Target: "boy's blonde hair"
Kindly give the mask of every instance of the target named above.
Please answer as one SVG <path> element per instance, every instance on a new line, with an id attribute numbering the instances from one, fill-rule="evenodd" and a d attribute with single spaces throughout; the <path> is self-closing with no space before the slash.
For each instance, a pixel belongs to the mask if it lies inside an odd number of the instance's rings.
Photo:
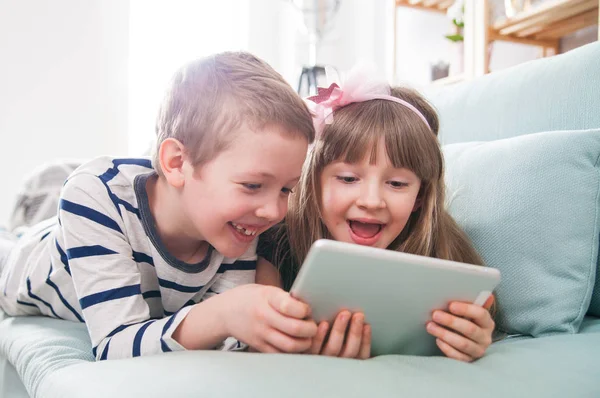
<path id="1" fill-rule="evenodd" d="M 412 110 L 388 100 L 374 100 L 350 104 L 335 111 L 332 123 L 325 126 L 322 134 L 310 150 L 296 191 L 290 198 L 286 224 L 280 236 L 289 238 L 289 245 L 278 245 L 291 253 L 276 253 L 274 258 L 276 265 L 283 257 L 291 255 L 294 264 L 302 264 L 312 243 L 318 239 L 331 237 L 321 218 L 321 191 L 320 180 L 324 167 L 336 161 L 357 162 L 369 154 L 371 162 L 375 162 L 379 142 L 383 138 L 388 156 L 394 167 L 410 169 L 422 180 L 418 200 L 421 206 L 413 212 L 401 234 L 390 244 L 387 249 L 480 265 L 484 264 L 466 235 L 447 212 L 444 206 L 444 172 L 443 157 L 437 136 L 439 124 L 436 112 L 417 92 L 406 88 L 392 88 L 391 95 L 404 100 L 415 106 L 426 117 L 430 130 Z"/>
<path id="2" fill-rule="evenodd" d="M 307 139 L 309 143 L 313 141 L 315 133 L 310 112 L 300 97 L 282 77 L 268 64 L 252 54 L 241 52 L 226 52 L 196 60 L 180 68 L 174 75 L 160 108 L 156 124 L 156 141 L 153 156 L 153 164 L 158 173 L 162 174 L 158 157 L 158 150 L 165 139 L 173 137 L 182 143 L 194 166 L 210 161 L 219 153 L 225 149 L 233 139 L 238 128 L 244 124 L 256 132 L 266 126 L 274 126 L 286 134 Z"/>

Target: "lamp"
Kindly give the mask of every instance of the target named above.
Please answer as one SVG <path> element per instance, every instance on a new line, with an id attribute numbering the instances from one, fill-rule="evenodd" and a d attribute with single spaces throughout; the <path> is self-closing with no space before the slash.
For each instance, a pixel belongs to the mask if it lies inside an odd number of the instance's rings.
<path id="1" fill-rule="evenodd" d="M 303 66 L 298 83 L 298 93 L 303 96 L 316 94 L 317 90 L 317 81 L 320 75 L 325 75 L 325 68 L 317 64 L 317 50 L 321 40 L 325 33 L 331 28 L 331 24 L 339 8 L 340 0 L 290 0 L 296 10 L 302 14 L 303 23 L 303 27 L 309 39 L 309 60 L 308 65 Z"/>

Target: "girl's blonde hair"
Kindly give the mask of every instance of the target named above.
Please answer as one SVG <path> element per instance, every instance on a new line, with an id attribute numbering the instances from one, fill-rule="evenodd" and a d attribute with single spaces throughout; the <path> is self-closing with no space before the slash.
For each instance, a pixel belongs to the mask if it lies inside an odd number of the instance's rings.
<path id="1" fill-rule="evenodd" d="M 415 91 L 407 88 L 392 88 L 391 95 L 404 100 L 415 106 L 426 117 L 429 127 L 411 110 L 395 102 L 384 100 L 374 100 L 350 104 L 335 111 L 332 124 L 327 125 L 310 150 L 296 191 L 290 198 L 286 224 L 280 232 L 280 243 L 287 238 L 289 245 L 279 244 L 273 260 L 277 264 L 282 257 L 291 256 L 293 264 L 301 265 L 312 243 L 321 238 L 332 238 L 322 220 L 320 178 L 324 168 L 335 161 L 358 162 L 369 154 L 371 163 L 376 161 L 377 145 L 383 139 L 388 157 L 395 168 L 408 168 L 421 179 L 421 187 L 417 200 L 420 206 L 410 217 L 404 229 L 387 249 L 479 265 L 484 264 L 468 238 L 444 208 L 445 193 L 443 156 L 437 136 L 439 125 L 436 113 L 432 106 Z"/>

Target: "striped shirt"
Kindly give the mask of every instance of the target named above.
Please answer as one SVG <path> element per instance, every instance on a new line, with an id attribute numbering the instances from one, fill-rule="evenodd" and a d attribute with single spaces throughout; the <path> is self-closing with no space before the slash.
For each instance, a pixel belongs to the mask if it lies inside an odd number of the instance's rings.
<path id="1" fill-rule="evenodd" d="M 177 259 L 167 251 L 158 234 L 151 214 L 145 187 L 147 179 L 155 174 L 149 159 L 121 159 L 104 157 L 96 159 L 80 167 L 69 177 L 62 190 L 58 216 L 32 227 L 19 241 L 8 257 L 0 278 L 0 305 L 8 315 L 42 315 L 86 323 L 91 338 L 96 359 L 124 358 L 185 349 L 172 338 L 172 334 L 194 304 L 214 295 L 241 284 L 254 283 L 256 266 L 256 240 L 241 258 L 226 258 L 211 247 L 205 259 L 195 264 L 188 264 Z M 240 342 L 230 337 L 219 348 L 224 349 L 244 348 Z"/>

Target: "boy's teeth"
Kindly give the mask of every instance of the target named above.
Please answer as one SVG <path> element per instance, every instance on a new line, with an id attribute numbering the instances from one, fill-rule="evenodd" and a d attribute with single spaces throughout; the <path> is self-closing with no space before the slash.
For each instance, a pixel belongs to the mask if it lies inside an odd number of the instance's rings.
<path id="1" fill-rule="evenodd" d="M 243 233 L 248 236 L 252 235 L 252 236 L 256 235 L 257 231 L 255 230 L 249 230 L 242 227 L 232 222 L 232 225 L 239 231 Z"/>

